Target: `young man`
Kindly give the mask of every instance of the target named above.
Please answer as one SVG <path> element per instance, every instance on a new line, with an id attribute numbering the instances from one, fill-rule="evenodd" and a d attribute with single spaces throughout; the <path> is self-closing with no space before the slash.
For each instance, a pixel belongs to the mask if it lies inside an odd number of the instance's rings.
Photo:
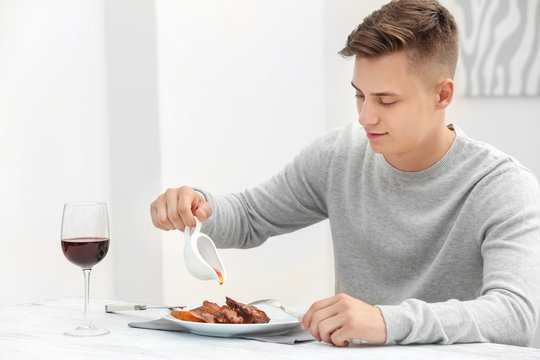
<path id="1" fill-rule="evenodd" d="M 261 244 L 269 237 L 295 230 L 328 218 L 331 226 L 335 258 L 336 296 L 315 302 L 303 317 L 302 326 L 322 341 L 345 347 L 350 339 L 360 339 L 372 343 L 423 343 L 494 342 L 527 346 L 534 334 L 540 301 L 540 230 L 539 187 L 534 175 L 512 158 L 485 144 L 472 140 L 445 123 L 445 109 L 450 104 L 454 91 L 453 77 L 458 55 L 458 38 L 456 25 L 451 14 L 435 0 L 403 0 L 389 3 L 369 16 L 351 33 L 341 54 L 355 57 L 352 85 L 356 92 L 359 121 L 334 131 L 309 145 L 279 174 L 259 186 L 241 193 L 219 196 L 204 191 L 204 196 L 189 187 L 169 189 L 151 204 L 153 225 L 163 230 L 184 229 L 184 224 L 194 226 L 194 215 L 204 222 L 203 229 L 222 247 L 253 247 Z"/>

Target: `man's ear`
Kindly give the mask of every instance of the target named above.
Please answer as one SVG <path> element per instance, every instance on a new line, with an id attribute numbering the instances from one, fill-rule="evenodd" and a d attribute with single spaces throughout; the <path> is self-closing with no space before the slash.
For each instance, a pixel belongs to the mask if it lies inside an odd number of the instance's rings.
<path id="1" fill-rule="evenodd" d="M 454 92 L 454 85 L 453 81 L 449 78 L 445 78 L 438 83 L 436 87 L 437 94 L 437 99 L 436 108 L 441 109 L 445 109 L 451 102 L 453 98 Z"/>

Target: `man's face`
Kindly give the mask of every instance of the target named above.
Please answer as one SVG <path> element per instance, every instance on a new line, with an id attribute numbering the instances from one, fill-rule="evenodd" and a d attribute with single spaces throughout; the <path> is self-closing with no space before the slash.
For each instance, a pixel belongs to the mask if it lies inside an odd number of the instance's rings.
<path id="1" fill-rule="evenodd" d="M 416 157 L 424 151 L 429 151 L 433 146 L 434 134 L 441 125 L 435 118 L 436 104 L 437 98 L 434 86 L 430 89 L 421 78 L 409 69 L 408 58 L 404 50 L 377 57 L 370 58 L 356 57 L 352 84 L 356 91 L 356 98 L 360 124 L 364 127 L 373 151 L 384 155 L 388 159 L 394 157 L 401 158 Z"/>

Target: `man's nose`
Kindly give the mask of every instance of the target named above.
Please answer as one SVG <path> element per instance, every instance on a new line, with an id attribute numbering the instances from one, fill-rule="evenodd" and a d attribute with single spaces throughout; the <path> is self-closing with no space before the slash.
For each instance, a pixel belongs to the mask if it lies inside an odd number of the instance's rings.
<path id="1" fill-rule="evenodd" d="M 362 125 L 370 125 L 375 124 L 379 121 L 377 113 L 375 108 L 372 104 L 365 100 L 361 109 L 359 109 L 359 123 Z"/>

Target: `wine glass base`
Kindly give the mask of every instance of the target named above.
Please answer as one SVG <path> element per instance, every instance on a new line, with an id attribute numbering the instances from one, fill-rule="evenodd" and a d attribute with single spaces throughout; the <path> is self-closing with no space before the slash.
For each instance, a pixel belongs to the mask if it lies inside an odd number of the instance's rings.
<path id="1" fill-rule="evenodd" d="M 80 337 L 93 336 L 97 336 L 109 334 L 110 332 L 109 330 L 101 328 L 99 328 L 92 324 L 81 324 L 80 326 L 72 330 L 64 332 L 65 335 L 72 336 Z"/>

